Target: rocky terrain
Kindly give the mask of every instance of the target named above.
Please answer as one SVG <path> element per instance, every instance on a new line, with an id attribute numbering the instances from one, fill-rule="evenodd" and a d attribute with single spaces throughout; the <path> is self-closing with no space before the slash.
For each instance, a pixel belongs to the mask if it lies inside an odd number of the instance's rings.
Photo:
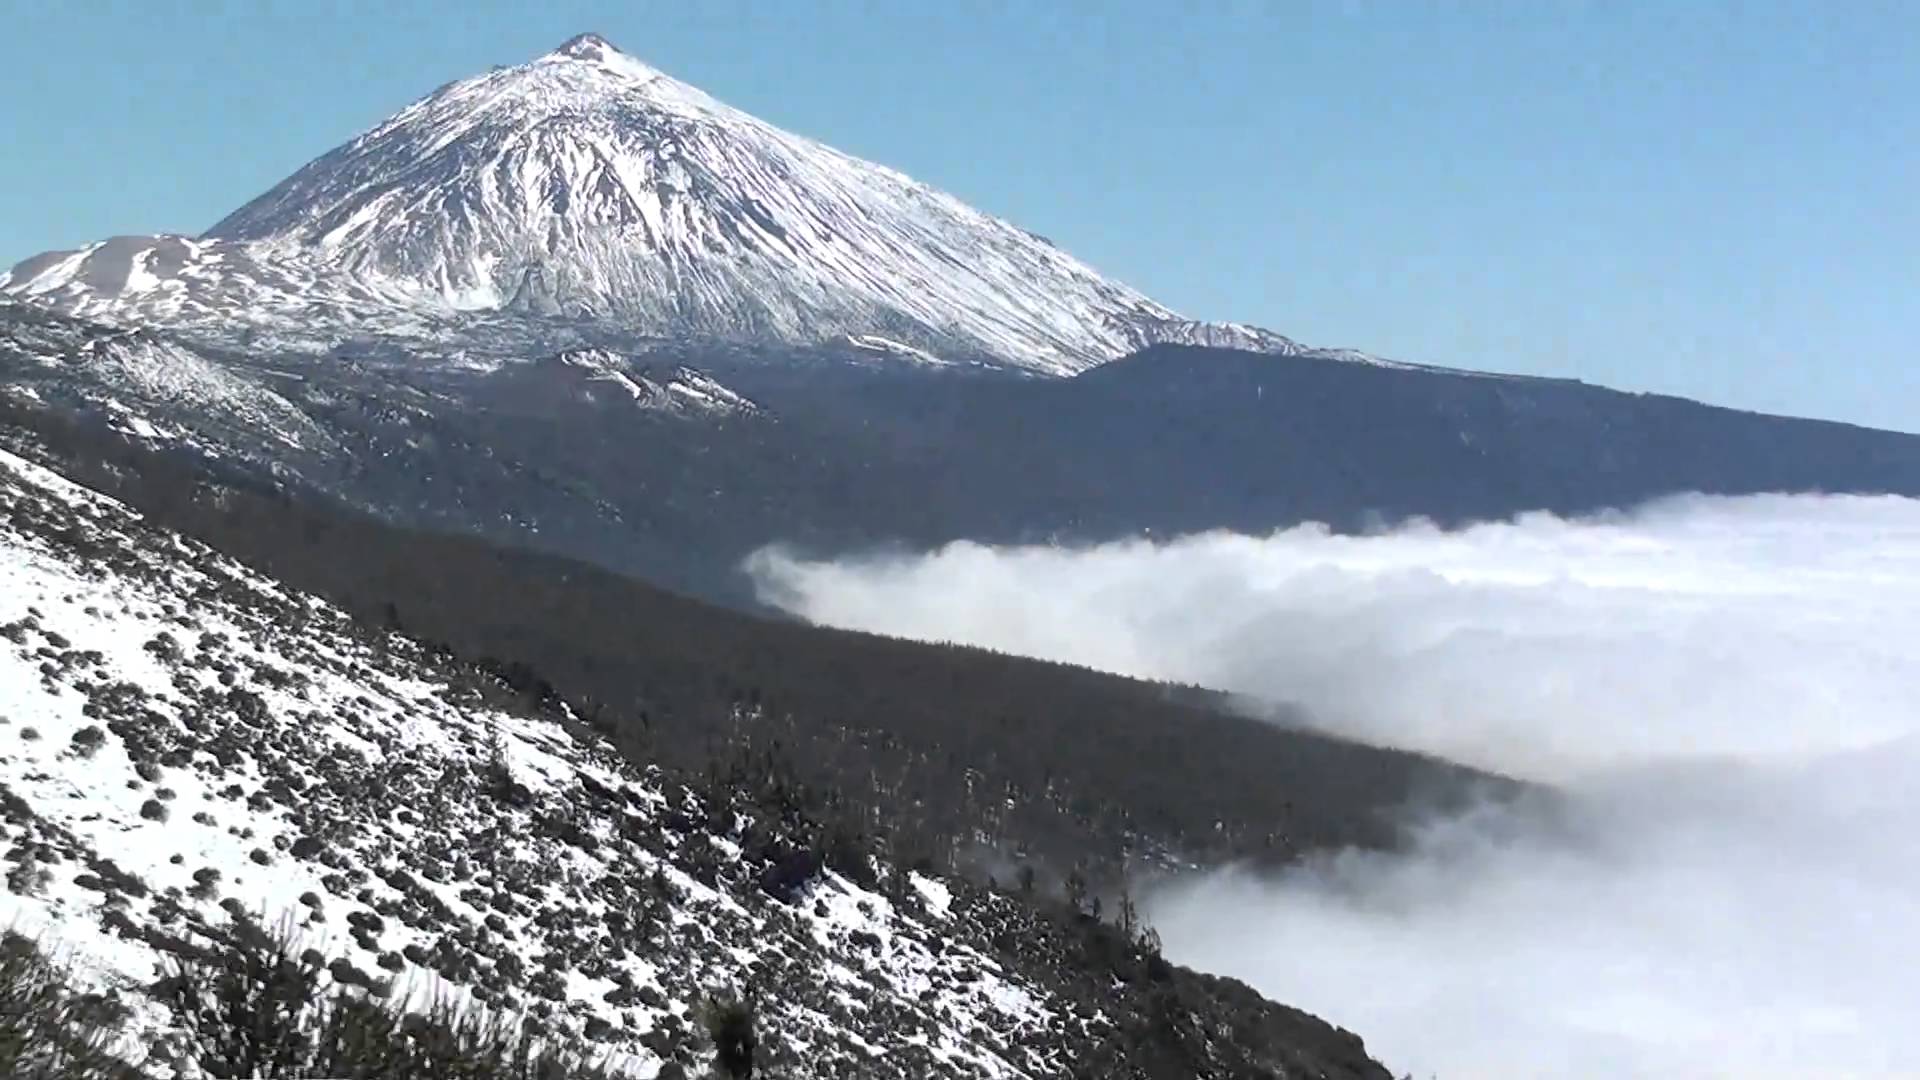
<path id="1" fill-rule="evenodd" d="M 708 1067 L 713 1049 L 693 1017 L 702 1000 L 731 993 L 756 1003 L 764 1076 L 1382 1076 L 1355 1038 L 1237 988 L 1159 962 L 1143 929 L 1044 915 L 1008 895 L 886 864 L 815 829 L 798 798 L 735 778 L 695 783 L 625 759 L 561 705 L 537 706 L 491 677 L 391 633 L 370 633 L 327 604 L 291 591 L 11 453 L 0 457 L 0 780 L 6 884 L 0 921 L 67 956 L 82 980 L 123 1000 L 145 1037 L 149 1073 L 192 1072 L 191 1053 L 169 1036 L 169 1012 L 142 996 L 164 955 L 193 953 L 233 920 L 289 927 L 335 982 L 405 999 L 451 998 L 517 1016 L 604 1047 L 636 1076 L 681 1075 Z"/>

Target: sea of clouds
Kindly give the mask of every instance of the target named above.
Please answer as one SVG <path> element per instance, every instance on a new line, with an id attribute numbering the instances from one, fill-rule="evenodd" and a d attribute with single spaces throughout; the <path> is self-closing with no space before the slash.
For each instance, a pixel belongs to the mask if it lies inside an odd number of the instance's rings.
<path id="1" fill-rule="evenodd" d="M 815 621 L 925 639 L 956 641 L 1236 691 L 1256 713 L 1289 702 L 1324 728 L 1552 784 L 1566 794 L 1551 816 L 1527 800 L 1420 823 L 1405 854 L 1345 852 L 1270 878 L 1230 870 L 1172 885 L 1151 898 L 1149 912 L 1174 960 L 1234 976 L 1358 1032 L 1389 1067 L 1421 1077 L 1920 1077 L 1920 690 L 1920 502 L 1893 498 L 1766 496 L 1668 499 L 1631 512 L 1576 520 L 1538 514 L 1449 532 L 1419 525 L 1358 537 L 1306 526 L 1261 537 L 1219 534 L 1078 548 L 953 545 L 923 555 L 800 560 L 770 549 L 749 562 L 764 598 Z"/>

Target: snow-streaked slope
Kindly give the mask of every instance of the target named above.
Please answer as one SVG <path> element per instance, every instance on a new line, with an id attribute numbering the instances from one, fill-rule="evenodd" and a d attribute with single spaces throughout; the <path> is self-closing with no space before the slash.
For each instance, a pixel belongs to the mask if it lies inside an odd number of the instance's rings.
<path id="1" fill-rule="evenodd" d="M 404 638 L 368 636 L 338 612 L 146 523 L 122 506 L 7 453 L 0 459 L 0 870 L 0 925 L 38 935 L 102 986 L 144 984 L 169 944 L 226 921 L 225 908 L 296 920 L 301 935 L 337 960 L 336 979 L 374 978 L 551 1015 L 561 1028 L 588 1033 L 647 1075 L 669 1059 L 699 1064 L 690 1010 L 711 990 L 755 991 L 787 1076 L 1053 1076 L 1064 1010 L 969 939 L 957 900 L 942 883 L 908 874 L 889 897 L 822 871 L 792 904 L 757 890 L 741 831 L 709 832 L 714 810 L 652 771 L 637 771 L 564 716 L 501 711 L 495 683 L 436 661 Z"/>
<path id="2" fill-rule="evenodd" d="M 557 354 L 553 362 L 581 373 L 590 386 L 605 387 L 616 398 L 625 397 L 641 410 L 691 416 L 731 416 L 760 412 L 759 405 L 700 370 L 686 365 L 674 365 L 662 371 L 636 367 L 632 359 L 603 349 L 576 349 Z"/>
<path id="3" fill-rule="evenodd" d="M 123 237 L 23 261 L 0 284 L 14 295 L 90 317 L 125 323 L 155 322 L 226 340 L 249 334 L 309 347 L 361 334 L 448 335 L 505 322 L 524 336 L 558 323 L 589 324 L 655 338 L 696 336 L 804 344 L 872 337 L 946 360 L 988 359 L 1065 375 L 1159 341 L 1231 345 L 1285 353 L 1309 351 L 1282 336 L 1251 327 L 1193 322 L 1097 273 L 1043 239 L 896 172 L 766 124 L 585 35 L 536 60 L 451 83 L 303 168 L 199 237 Z"/>
<path id="4" fill-rule="evenodd" d="M 20 305 L 0 307 L 0 370 L 7 372 L 0 394 L 38 401 L 56 400 L 95 407 L 116 418 L 123 429 L 148 438 L 173 438 L 192 428 L 203 434 L 194 444 L 212 451 L 237 439 L 282 450 L 329 452 L 335 440 L 258 369 L 206 355 L 180 342 L 142 330 L 126 330 L 64 318 Z"/>
<path id="5" fill-rule="evenodd" d="M 16 298 L 87 319 L 131 327 L 161 327 L 182 331 L 205 341 L 318 351 L 357 336 L 372 334 L 435 338 L 457 330 L 453 314 L 435 293 L 406 282 L 345 273 L 314 253 L 169 235 L 115 237 L 74 251 L 45 253 L 22 262 L 0 281 L 0 288 Z"/>

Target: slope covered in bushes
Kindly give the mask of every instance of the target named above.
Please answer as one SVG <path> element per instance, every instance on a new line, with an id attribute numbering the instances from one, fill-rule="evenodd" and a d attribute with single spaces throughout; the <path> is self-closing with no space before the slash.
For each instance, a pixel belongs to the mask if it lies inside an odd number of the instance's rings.
<path id="1" fill-rule="evenodd" d="M 317 1031 L 330 1021 L 314 994 L 407 1004 L 437 1001 L 511 1019 L 540 1038 L 585 1046 L 640 1077 L 726 1066 L 724 1030 L 702 1008 L 718 996 L 752 1003 L 759 1076 L 1244 1076 L 1305 1070 L 1330 1076 L 1382 1076 L 1355 1037 L 1245 991 L 1165 964 L 1142 935 L 879 859 L 869 838 L 812 813 L 809 793 L 772 757 L 694 774 L 636 763 L 569 710 L 393 632 L 368 630 L 331 605 L 290 589 L 32 463 L 0 453 L 0 856 L 6 872 L 0 923 L 38 939 L 71 966 L 73 984 L 147 1047 L 137 1067 L 151 1076 L 205 1067 L 223 1028 L 217 979 L 194 997 L 178 968 L 287 974 L 263 949 L 280 929 Z M 733 714 L 746 727 L 765 714 L 744 703 Z"/>

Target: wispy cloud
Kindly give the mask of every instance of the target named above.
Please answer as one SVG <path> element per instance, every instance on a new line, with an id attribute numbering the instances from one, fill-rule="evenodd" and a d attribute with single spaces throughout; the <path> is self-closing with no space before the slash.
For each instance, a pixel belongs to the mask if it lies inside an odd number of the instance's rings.
<path id="1" fill-rule="evenodd" d="M 1909 1022 L 1920 959 L 1920 632 L 1920 502 L 1841 497 L 1684 498 L 1597 520 L 1536 516 L 1452 532 L 1417 527 L 1354 538 L 1305 527 L 1259 538 L 1223 534 L 1076 549 L 952 546 L 920 556 L 806 562 L 765 551 L 751 565 L 766 595 L 816 621 L 922 638 L 963 641 L 1148 676 L 1183 679 L 1304 707 L 1314 723 L 1371 740 L 1428 751 L 1560 785 L 1572 796 L 1550 823 L 1526 804 L 1425 823 L 1406 855 L 1347 853 L 1269 880 L 1225 872 L 1157 896 L 1152 911 L 1176 959 L 1232 974 L 1360 1032 L 1390 1065 L 1443 1076 L 1920 1076 L 1920 1036 Z"/>

